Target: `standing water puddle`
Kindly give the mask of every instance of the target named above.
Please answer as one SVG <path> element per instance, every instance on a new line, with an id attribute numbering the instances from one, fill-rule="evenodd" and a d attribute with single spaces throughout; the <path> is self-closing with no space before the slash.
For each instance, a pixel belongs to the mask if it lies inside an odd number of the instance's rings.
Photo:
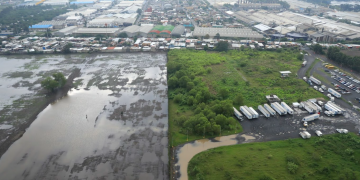
<path id="1" fill-rule="evenodd" d="M 187 180 L 188 176 L 187 172 L 188 164 L 193 157 L 197 154 L 203 151 L 214 148 L 224 146 L 234 145 L 239 143 L 239 139 L 244 139 L 243 143 L 244 142 L 246 142 L 257 139 L 253 136 L 242 134 L 244 135 L 240 135 L 234 134 L 236 135 L 232 135 L 219 137 L 214 138 L 214 141 L 207 139 L 205 139 L 197 140 L 191 143 L 188 143 L 183 146 L 177 150 L 176 154 L 176 158 L 178 161 L 175 165 L 175 166 L 179 166 L 179 170 L 180 176 L 178 179 L 183 180 Z"/>
<path id="2" fill-rule="evenodd" d="M 168 107 L 166 77 L 166 56 L 162 54 L 145 54 L 112 55 L 91 63 L 73 65 L 81 69 L 82 75 L 78 78 L 86 80 L 79 90 L 72 90 L 65 97 L 50 105 L 42 111 L 20 139 L 16 141 L 0 159 L 0 179 L 9 180 L 34 179 L 140 179 L 148 180 L 155 179 L 168 179 L 168 140 L 167 136 L 168 126 Z M 91 80 L 95 84 L 87 90 L 83 90 Z M 90 61 L 95 58 L 84 58 Z M 111 66 L 107 61 L 116 64 Z M 117 56 L 122 56 L 119 60 Z M 100 68 L 98 64 L 102 64 Z"/>

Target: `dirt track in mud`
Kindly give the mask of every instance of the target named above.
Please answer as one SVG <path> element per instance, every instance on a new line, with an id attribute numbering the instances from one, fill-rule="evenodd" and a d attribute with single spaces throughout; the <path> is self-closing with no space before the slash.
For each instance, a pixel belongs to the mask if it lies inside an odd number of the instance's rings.
<path id="1" fill-rule="evenodd" d="M 0 129 L 1 145 L 9 138 L 9 133 L 18 131 L 20 126 L 28 122 L 29 115 L 18 114 L 31 107 L 38 107 L 42 104 L 40 100 L 46 95 L 40 93 L 39 81 L 54 72 L 62 72 L 67 76 L 76 68 L 80 69 L 80 77 L 75 79 L 74 84 L 77 88 L 70 91 L 67 96 L 46 107 L 26 131 L 20 139 L 16 141 L 0 159 L 0 177 L 7 179 L 168 179 L 168 146 L 167 133 L 168 129 L 167 108 L 166 55 L 162 54 L 140 53 L 142 54 L 108 54 L 96 55 L 92 54 L 63 56 L 55 55 L 36 56 L 26 60 L 20 59 L 26 57 L 9 56 L 5 59 L 0 59 L 4 63 L 9 62 L 13 64 L 5 69 L 0 69 L 1 76 L 0 81 L 7 82 L 0 87 L 0 91 L 6 91 L 13 90 L 15 94 L 0 98 L 1 119 L 0 124 L 11 127 Z M 17 120 L 10 120 L 15 116 Z"/>

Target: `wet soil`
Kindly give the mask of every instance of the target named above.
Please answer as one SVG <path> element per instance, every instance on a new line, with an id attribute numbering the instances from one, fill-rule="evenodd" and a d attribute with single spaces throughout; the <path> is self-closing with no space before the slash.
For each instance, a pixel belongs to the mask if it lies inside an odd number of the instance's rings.
<path id="1" fill-rule="evenodd" d="M 37 106 L 37 108 L 34 112 L 34 109 L 23 109 L 18 113 L 21 114 L 33 114 L 27 118 L 29 119 L 24 120 L 27 122 L 22 124 L 8 136 L 8 137 L 0 146 L 0 158 L 8 149 L 15 141 L 22 137 L 26 130 L 37 117 L 39 113 L 45 109 L 48 105 L 65 96 L 68 92 L 73 86 L 73 80 L 80 75 L 80 69 L 74 69 L 73 71 L 67 79 L 67 81 L 65 85 L 61 88 L 56 91 L 52 92 L 39 92 L 39 94 L 41 94 L 46 93 L 44 98 L 43 101 L 44 102 L 41 106 Z M 0 113 L 1 115 L 1 110 Z"/>

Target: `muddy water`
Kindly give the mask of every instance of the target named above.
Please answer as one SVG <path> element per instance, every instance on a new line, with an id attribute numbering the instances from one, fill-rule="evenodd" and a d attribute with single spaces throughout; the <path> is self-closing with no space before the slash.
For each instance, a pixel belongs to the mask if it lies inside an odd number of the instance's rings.
<path id="1" fill-rule="evenodd" d="M 175 173 L 179 175 L 180 176 L 176 179 L 183 180 L 187 180 L 188 178 L 187 172 L 188 164 L 193 157 L 197 154 L 203 151 L 214 148 L 222 146 L 234 145 L 239 143 L 243 143 L 250 142 L 256 139 L 256 136 L 243 134 L 241 135 L 236 134 L 238 135 L 232 135 L 219 137 L 212 139 L 214 140 L 206 139 L 197 140 L 191 143 L 188 143 L 178 149 L 177 150 L 175 154 L 176 154 L 177 163 L 174 165 L 179 168 L 178 172 Z"/>
<path id="2" fill-rule="evenodd" d="M 40 75 L 58 71 L 66 73 L 73 68 L 80 68 L 82 73 L 78 80 L 83 81 L 77 90 L 73 89 L 67 96 L 50 105 L 42 112 L 38 116 L 20 139 L 16 141 L 0 159 L 0 179 L 12 180 L 33 179 L 168 179 L 168 141 L 167 137 L 168 125 L 167 113 L 168 109 L 166 75 L 166 54 L 145 54 L 119 54 L 99 55 L 51 56 L 37 57 L 36 62 L 41 61 L 42 63 L 32 70 L 33 74 L 29 79 L 34 83 Z"/>

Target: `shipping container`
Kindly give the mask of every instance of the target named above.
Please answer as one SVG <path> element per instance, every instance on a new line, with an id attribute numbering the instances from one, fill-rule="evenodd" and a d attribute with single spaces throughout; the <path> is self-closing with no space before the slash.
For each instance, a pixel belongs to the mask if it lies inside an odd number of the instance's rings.
<path id="1" fill-rule="evenodd" d="M 244 106 L 240 106 L 240 110 L 248 119 L 252 119 L 252 114 L 247 111 Z"/>
<path id="2" fill-rule="evenodd" d="M 253 118 L 258 118 L 259 116 L 259 114 L 251 107 L 249 107 L 250 110 L 253 116 Z"/>
<path id="3" fill-rule="evenodd" d="M 242 121 L 243 119 L 243 115 L 234 107 L 233 106 L 234 112 L 234 116 L 235 114 L 236 118 Z"/>
<path id="4" fill-rule="evenodd" d="M 312 114 L 314 115 L 310 115 L 303 118 L 302 121 L 306 121 L 307 122 L 312 121 L 319 118 L 321 116 L 318 114 Z"/>
<path id="5" fill-rule="evenodd" d="M 334 90 L 335 89 L 329 88 L 328 89 L 329 94 L 330 93 L 337 98 L 341 98 L 341 94 Z"/>
<path id="6" fill-rule="evenodd" d="M 271 107 L 280 115 L 286 115 L 287 113 L 287 112 L 283 107 L 282 109 L 281 105 L 278 104 L 280 103 L 275 102 L 273 103 L 271 103 Z"/>
<path id="7" fill-rule="evenodd" d="M 269 116 L 270 118 L 270 113 L 261 105 L 259 105 L 258 108 L 260 112 L 262 112 L 263 115 L 268 118 Z"/>
<path id="8" fill-rule="evenodd" d="M 275 116 L 276 114 L 276 113 L 268 104 L 264 104 L 264 108 L 272 115 Z"/>
<path id="9" fill-rule="evenodd" d="M 294 111 L 284 102 L 281 102 L 281 106 L 286 110 L 287 110 L 287 113 L 292 115 L 293 113 L 294 115 Z"/>
<path id="10" fill-rule="evenodd" d="M 312 76 L 311 75 L 309 79 L 313 82 L 318 85 L 321 85 L 321 81 L 320 81 Z"/>

